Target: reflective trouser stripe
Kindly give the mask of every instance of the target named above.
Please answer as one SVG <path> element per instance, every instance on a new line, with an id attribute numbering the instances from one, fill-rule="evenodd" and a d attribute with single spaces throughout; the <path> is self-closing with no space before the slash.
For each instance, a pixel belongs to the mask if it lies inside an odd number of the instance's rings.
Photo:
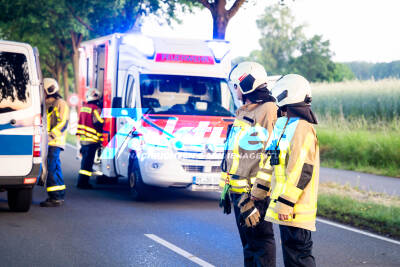
<path id="1" fill-rule="evenodd" d="M 79 170 L 79 174 L 82 174 L 87 176 L 91 176 L 92 174 L 93 173 L 85 170 Z"/>
<path id="2" fill-rule="evenodd" d="M 51 192 L 56 191 L 65 190 L 66 188 L 66 186 L 64 185 L 59 185 L 61 186 L 57 186 L 47 187 L 47 192 Z"/>

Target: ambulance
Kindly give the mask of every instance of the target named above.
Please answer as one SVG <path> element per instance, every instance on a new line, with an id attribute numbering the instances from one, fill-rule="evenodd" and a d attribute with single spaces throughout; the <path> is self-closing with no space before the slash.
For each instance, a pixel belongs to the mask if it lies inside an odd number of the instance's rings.
<path id="1" fill-rule="evenodd" d="M 42 164 L 46 162 L 47 146 L 46 113 L 44 101 L 43 88 L 38 51 L 32 48 L 29 44 L 0 40 L 0 191 L 7 191 L 8 197 L 8 205 L 12 211 L 25 212 L 29 210 L 32 200 L 32 190 L 37 181 L 42 168 L 42 176 L 45 177 L 46 168 Z"/>
<path id="2" fill-rule="evenodd" d="M 83 101 L 88 88 L 97 88 L 103 91 L 103 110 L 102 115 L 105 120 L 103 131 L 103 139 L 101 156 L 94 167 L 97 173 L 109 178 L 127 177 L 132 196 L 137 199 L 145 197 L 151 186 L 170 188 L 184 188 L 195 191 L 217 191 L 220 177 L 220 165 L 223 155 L 225 138 L 228 125 L 234 122 L 234 113 L 238 106 L 236 94 L 228 85 L 227 79 L 231 66 L 229 42 L 220 40 L 177 39 L 146 36 L 142 34 L 114 34 L 81 43 L 79 50 L 79 97 Z"/>

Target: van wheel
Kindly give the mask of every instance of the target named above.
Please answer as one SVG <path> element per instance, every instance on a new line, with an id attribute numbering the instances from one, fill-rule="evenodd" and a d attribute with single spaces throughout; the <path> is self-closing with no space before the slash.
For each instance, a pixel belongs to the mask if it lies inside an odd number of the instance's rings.
<path id="1" fill-rule="evenodd" d="M 27 212 L 30 208 L 32 201 L 32 188 L 23 188 L 19 189 L 9 189 L 8 192 L 8 204 L 11 211 L 20 212 Z"/>
<path id="2" fill-rule="evenodd" d="M 146 198 L 149 192 L 147 187 L 144 183 L 142 179 L 139 166 L 136 157 L 135 153 L 131 154 L 128 171 L 128 182 L 130 190 L 130 193 L 133 199 L 137 201 L 141 201 L 146 200 Z"/>

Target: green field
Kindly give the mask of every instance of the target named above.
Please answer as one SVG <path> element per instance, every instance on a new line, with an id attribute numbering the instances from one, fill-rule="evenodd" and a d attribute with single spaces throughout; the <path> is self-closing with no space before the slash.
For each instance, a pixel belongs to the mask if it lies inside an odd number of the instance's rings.
<path id="1" fill-rule="evenodd" d="M 400 177 L 400 80 L 392 79 L 377 81 L 352 81 L 329 84 L 325 83 L 313 84 L 313 109 L 319 118 L 320 124 L 316 127 L 320 143 L 322 165 L 324 166 L 354 170 L 390 176 Z"/>

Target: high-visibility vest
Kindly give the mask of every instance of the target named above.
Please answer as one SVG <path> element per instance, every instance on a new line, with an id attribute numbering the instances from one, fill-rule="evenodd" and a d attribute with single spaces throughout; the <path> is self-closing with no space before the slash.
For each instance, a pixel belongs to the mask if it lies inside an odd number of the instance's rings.
<path id="1" fill-rule="evenodd" d="M 102 125 L 104 122 L 103 118 L 99 115 L 101 114 L 101 109 L 96 105 L 92 103 L 85 103 L 80 109 L 78 125 L 76 135 L 80 136 L 80 141 L 91 143 L 97 143 L 102 141 Z"/>
<path id="2" fill-rule="evenodd" d="M 315 224 L 317 208 L 317 195 L 319 179 L 319 150 L 317 137 L 314 127 L 309 122 L 296 118 L 290 118 L 282 117 L 277 120 L 271 139 L 268 143 L 267 150 L 279 149 L 279 164 L 274 166 L 274 174 L 271 178 L 271 201 L 267 210 L 265 220 L 284 225 L 302 228 L 315 231 Z M 279 220 L 278 213 L 289 214 L 289 219 L 284 221 Z M 269 164 L 270 158 L 269 156 L 265 163 L 266 165 L 263 169 L 272 169 Z"/>
<path id="3" fill-rule="evenodd" d="M 60 98 L 56 99 L 56 98 L 51 97 L 46 99 L 47 121 L 47 129 L 49 137 L 49 141 L 48 146 L 54 146 L 62 148 L 65 148 L 67 128 L 68 128 L 69 114 L 69 108 L 67 104 L 64 100 Z"/>
<path id="4" fill-rule="evenodd" d="M 262 104 L 250 104 L 243 106 L 237 111 L 237 115 L 226 142 L 224 161 L 222 165 L 223 172 L 221 173 L 220 186 L 221 187 L 228 183 L 231 185 L 231 192 L 238 193 L 242 193 L 249 192 L 257 177 L 260 165 L 260 160 L 269 136 L 268 132 L 272 132 L 274 121 L 275 123 L 277 109 L 275 104 L 271 102 L 267 102 Z"/>

